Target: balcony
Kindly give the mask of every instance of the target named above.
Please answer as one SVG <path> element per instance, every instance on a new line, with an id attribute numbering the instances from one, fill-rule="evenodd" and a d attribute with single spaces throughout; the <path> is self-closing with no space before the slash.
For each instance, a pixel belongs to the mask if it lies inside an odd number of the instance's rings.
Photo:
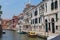
<path id="1" fill-rule="evenodd" d="M 29 23 L 25 23 L 22 25 L 32 25 Z"/>

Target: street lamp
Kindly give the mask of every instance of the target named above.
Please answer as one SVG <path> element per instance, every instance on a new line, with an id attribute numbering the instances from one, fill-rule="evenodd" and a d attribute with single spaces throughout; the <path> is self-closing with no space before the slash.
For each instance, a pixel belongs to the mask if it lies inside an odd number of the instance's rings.
<path id="1" fill-rule="evenodd" d="M 1 8 L 1 4 L 0 6 L 0 38 L 2 35 L 2 21 L 1 17 L 2 13 Z"/>
<path id="2" fill-rule="evenodd" d="M 0 6 L 0 20 L 1 18 L 2 13 L 1 8 L 1 4 Z"/>

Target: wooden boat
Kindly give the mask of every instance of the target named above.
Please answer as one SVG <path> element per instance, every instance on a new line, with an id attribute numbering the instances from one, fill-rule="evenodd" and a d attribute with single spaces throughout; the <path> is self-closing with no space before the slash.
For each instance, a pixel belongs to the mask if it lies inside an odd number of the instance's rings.
<path id="1" fill-rule="evenodd" d="M 29 33 L 28 31 L 28 36 L 31 37 L 37 37 L 37 35 L 34 31 L 30 31 Z"/>

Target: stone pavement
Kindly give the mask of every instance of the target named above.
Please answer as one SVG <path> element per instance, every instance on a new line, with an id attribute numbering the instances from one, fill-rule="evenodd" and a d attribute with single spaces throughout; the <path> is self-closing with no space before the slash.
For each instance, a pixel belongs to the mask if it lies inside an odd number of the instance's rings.
<path id="1" fill-rule="evenodd" d="M 53 33 L 49 32 L 47 33 L 43 31 L 41 32 L 37 32 L 36 31 L 37 35 L 41 36 L 40 35 L 44 36 L 48 36 L 47 39 L 48 40 L 52 39 L 59 35 L 59 33 Z"/>
<path id="2" fill-rule="evenodd" d="M 59 35 L 54 38 L 50 40 L 60 40 L 60 35 Z"/>

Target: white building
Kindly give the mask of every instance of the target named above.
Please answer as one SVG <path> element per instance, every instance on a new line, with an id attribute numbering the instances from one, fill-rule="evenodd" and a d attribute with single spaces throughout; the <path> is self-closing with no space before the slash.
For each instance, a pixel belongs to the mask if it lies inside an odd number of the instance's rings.
<path id="1" fill-rule="evenodd" d="M 19 17 L 18 21 L 19 27 L 20 29 L 18 30 L 23 31 L 24 29 L 22 28 L 24 28 L 23 24 L 25 23 L 24 20 L 24 14 L 22 13 L 17 17 Z"/>
<path id="2" fill-rule="evenodd" d="M 24 17 L 25 25 L 24 23 L 24 28 L 26 32 L 28 32 L 32 30 L 31 23 L 31 17 L 32 9 L 36 7 L 37 6 L 32 5 L 28 3 L 27 5 L 26 3 L 26 6 L 24 10 L 23 11 L 24 15 L 25 13 Z"/>
<path id="3" fill-rule="evenodd" d="M 32 31 L 30 30 L 37 32 L 45 32 L 49 33 L 47 32 L 54 33 L 58 33 L 59 35 L 60 31 L 60 15 L 59 17 L 60 13 L 60 0 L 42 0 L 43 1 L 38 4 L 39 5 L 34 6 L 33 4 L 33 6 L 29 4 L 27 4 L 25 9 L 23 10 L 24 16 L 24 20 L 25 24 L 23 24 L 24 27 L 23 28 L 28 31 Z M 27 26 L 26 27 L 26 25 L 27 25 Z"/>
<path id="4" fill-rule="evenodd" d="M 51 32 L 54 33 L 58 33 L 60 30 L 60 23 L 59 25 L 60 21 L 60 15 L 59 17 L 60 13 L 60 0 L 47 0 L 49 1 L 45 1 L 45 3 L 44 3 L 46 7 L 45 11 L 46 10 L 44 13 L 44 16 L 45 20 L 46 30 Z"/>
<path id="5" fill-rule="evenodd" d="M 46 32 L 50 31 L 48 32 L 54 33 L 58 33 L 60 30 L 60 23 L 59 25 L 60 21 L 59 23 L 60 19 L 60 15 L 59 17 L 60 13 L 60 0 L 44 0 L 39 4 L 38 4 L 36 8 L 33 9 L 31 21 L 32 23 L 33 28 L 34 26 L 35 31 L 40 31 L 41 33 L 41 30 Z"/>

